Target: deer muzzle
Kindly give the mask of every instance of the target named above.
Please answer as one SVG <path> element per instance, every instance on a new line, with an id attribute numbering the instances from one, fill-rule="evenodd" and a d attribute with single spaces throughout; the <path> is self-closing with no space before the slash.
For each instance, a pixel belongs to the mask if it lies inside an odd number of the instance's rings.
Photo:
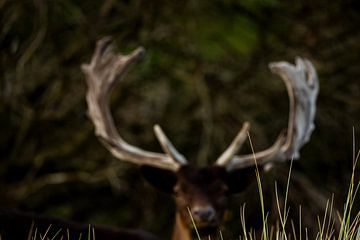
<path id="1" fill-rule="evenodd" d="M 192 211 L 193 217 L 196 223 L 203 224 L 210 224 L 214 222 L 216 217 L 216 213 L 215 209 L 211 206 L 194 206 L 192 209 Z"/>

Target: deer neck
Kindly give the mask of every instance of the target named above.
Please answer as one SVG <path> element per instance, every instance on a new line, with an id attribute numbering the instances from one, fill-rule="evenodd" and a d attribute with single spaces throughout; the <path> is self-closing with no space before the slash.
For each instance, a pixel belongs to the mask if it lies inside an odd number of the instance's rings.
<path id="1" fill-rule="evenodd" d="M 180 215 L 177 211 L 175 218 L 175 224 L 172 237 L 172 240 L 192 240 L 191 233 L 189 229 L 183 222 L 181 219 Z"/>
<path id="2" fill-rule="evenodd" d="M 198 238 L 193 236 L 192 232 L 186 224 L 184 224 L 181 218 L 179 213 L 177 211 L 175 218 L 175 224 L 172 236 L 172 240 L 189 240 L 198 239 Z M 214 240 L 218 239 L 217 236 L 210 236 L 210 239 Z M 208 237 L 205 238 L 201 237 L 201 239 L 208 239 Z"/>

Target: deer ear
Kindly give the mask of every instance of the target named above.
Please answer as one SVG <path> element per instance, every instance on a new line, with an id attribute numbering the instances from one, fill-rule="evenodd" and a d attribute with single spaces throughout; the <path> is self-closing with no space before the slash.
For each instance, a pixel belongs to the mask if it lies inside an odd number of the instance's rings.
<path id="1" fill-rule="evenodd" d="M 226 171 L 224 178 L 225 181 L 228 187 L 228 193 L 232 194 L 239 193 L 245 190 L 247 186 L 251 184 L 252 182 L 256 181 L 256 178 L 255 167 L 247 167 L 249 168 L 230 170 L 231 171 Z"/>
<path id="2" fill-rule="evenodd" d="M 166 193 L 168 193 L 172 194 L 174 190 L 174 187 L 177 181 L 177 177 L 175 172 L 168 170 L 158 168 L 144 165 L 145 166 L 141 166 L 141 171 L 144 178 L 154 187 Z"/>

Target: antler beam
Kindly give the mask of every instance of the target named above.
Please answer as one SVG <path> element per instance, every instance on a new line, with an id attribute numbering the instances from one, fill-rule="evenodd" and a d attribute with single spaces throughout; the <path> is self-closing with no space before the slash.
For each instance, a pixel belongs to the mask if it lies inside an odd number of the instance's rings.
<path id="1" fill-rule="evenodd" d="M 289 117 L 286 135 L 280 134 L 276 142 L 268 149 L 253 154 L 243 155 L 236 155 L 227 158 L 227 161 L 222 161 L 222 156 L 217 160 L 215 164 L 221 166 L 225 166 L 229 170 L 240 168 L 244 168 L 255 164 L 255 160 L 260 165 L 276 161 L 282 161 L 299 158 L 299 151 L 303 145 L 309 141 L 311 134 L 314 129 L 314 120 L 316 109 L 316 101 L 319 89 L 319 85 L 317 75 L 314 67 L 310 61 L 306 59 L 296 58 L 296 65 L 285 62 L 280 62 L 270 63 L 269 67 L 272 72 L 278 74 L 282 79 L 286 86 L 289 98 Z"/>
<path id="2" fill-rule="evenodd" d="M 88 88 L 86 97 L 88 108 L 88 114 L 95 127 L 95 132 L 108 150 L 116 157 L 122 160 L 141 165 L 148 165 L 169 170 L 176 171 L 181 165 L 186 164 L 186 160 L 175 158 L 173 153 L 178 151 L 174 151 L 171 143 L 167 139 L 168 146 L 171 146 L 172 151 L 167 154 L 158 153 L 146 151 L 137 147 L 131 145 L 121 138 L 114 124 L 109 105 L 109 98 L 114 87 L 126 74 L 130 66 L 139 60 L 144 54 L 144 49 L 140 47 L 136 49 L 128 55 L 114 54 L 113 49 L 112 41 L 110 37 L 105 37 L 97 42 L 96 48 L 91 60 L 90 64 L 83 64 L 81 68 L 85 75 Z"/>

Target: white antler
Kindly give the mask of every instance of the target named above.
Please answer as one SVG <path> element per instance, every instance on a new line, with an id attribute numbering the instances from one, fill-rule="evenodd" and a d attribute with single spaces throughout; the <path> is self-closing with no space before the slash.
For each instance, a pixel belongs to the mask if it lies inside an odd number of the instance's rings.
<path id="1" fill-rule="evenodd" d="M 122 160 L 142 165 L 148 165 L 170 170 L 175 171 L 182 165 L 187 163 L 184 157 L 178 159 L 178 155 L 173 154 L 176 150 L 168 140 L 161 142 L 163 148 L 166 149 L 167 144 L 171 150 L 165 154 L 146 151 L 131 145 L 123 140 L 116 129 L 109 107 L 109 98 L 113 89 L 117 82 L 121 80 L 127 72 L 130 66 L 144 55 L 144 49 L 140 47 L 136 49 L 128 55 L 114 54 L 112 47 L 112 42 L 111 38 L 107 37 L 98 41 L 97 45 L 90 64 L 83 64 L 81 68 L 85 75 L 88 88 L 86 97 L 88 108 L 88 114 L 94 124 L 96 134 L 102 141 L 107 149 L 116 157 Z"/>
<path id="2" fill-rule="evenodd" d="M 315 69 L 309 60 L 305 59 L 297 58 L 295 66 L 286 62 L 282 62 L 270 63 L 269 66 L 272 72 L 278 74 L 283 80 L 286 86 L 289 97 L 289 120 L 286 135 L 280 134 L 276 142 L 270 148 L 253 154 L 243 155 L 235 155 L 226 158 L 225 162 L 221 156 L 214 164 L 221 166 L 225 166 L 229 170 L 240 168 L 244 168 L 255 164 L 255 158 L 259 166 L 270 162 L 279 161 L 284 161 L 292 158 L 296 159 L 299 158 L 299 151 L 303 145 L 309 141 L 311 134 L 314 129 L 314 120 L 316 109 L 316 100 L 319 89 L 318 79 Z"/>

